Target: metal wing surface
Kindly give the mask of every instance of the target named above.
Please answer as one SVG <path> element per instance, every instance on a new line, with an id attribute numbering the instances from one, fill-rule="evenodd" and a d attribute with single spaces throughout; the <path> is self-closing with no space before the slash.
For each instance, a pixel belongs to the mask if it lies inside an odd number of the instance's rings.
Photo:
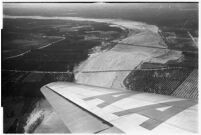
<path id="1" fill-rule="evenodd" d="M 146 93 L 117 89 L 112 89 L 78 84 L 63 82 L 56 82 L 45 85 L 41 89 L 42 92 L 58 114 L 65 124 L 72 132 L 79 133 L 129 133 L 148 134 L 152 133 L 157 134 L 161 133 L 161 131 L 169 133 L 197 133 L 198 127 L 198 102 L 195 100 L 193 100 L 178 98 L 156 94 Z"/>

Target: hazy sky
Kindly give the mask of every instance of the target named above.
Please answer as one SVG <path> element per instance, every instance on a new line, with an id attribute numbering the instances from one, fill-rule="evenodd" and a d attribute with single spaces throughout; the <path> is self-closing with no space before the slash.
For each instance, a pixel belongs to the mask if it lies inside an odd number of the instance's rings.
<path id="1" fill-rule="evenodd" d="M 132 20 L 139 21 L 147 22 L 153 24 L 162 25 L 166 25 L 174 23 L 181 23 L 186 22 L 191 25 L 197 25 L 198 21 L 198 3 L 108 3 L 104 4 L 92 3 L 3 3 L 3 15 L 12 15 L 21 16 L 19 15 L 27 16 L 25 15 L 32 16 L 66 16 L 81 17 L 104 18 L 112 18 Z"/>

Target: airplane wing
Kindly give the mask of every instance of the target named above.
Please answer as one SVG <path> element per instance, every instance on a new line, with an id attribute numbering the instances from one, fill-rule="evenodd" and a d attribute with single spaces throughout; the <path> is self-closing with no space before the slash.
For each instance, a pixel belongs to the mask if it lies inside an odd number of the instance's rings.
<path id="1" fill-rule="evenodd" d="M 77 133 L 124 133 L 153 134 L 158 134 L 162 132 L 167 133 L 198 133 L 198 101 L 194 100 L 178 98 L 167 96 L 149 93 L 144 93 L 140 92 L 116 89 L 105 88 L 71 83 L 63 82 L 55 82 L 46 85 L 41 88 L 43 94 L 53 107 L 65 124 L 72 132 Z"/>

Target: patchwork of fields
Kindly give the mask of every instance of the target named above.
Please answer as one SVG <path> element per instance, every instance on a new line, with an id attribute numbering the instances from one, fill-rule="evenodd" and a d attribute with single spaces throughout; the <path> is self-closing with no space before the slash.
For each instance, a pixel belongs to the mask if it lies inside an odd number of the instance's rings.
<path id="1" fill-rule="evenodd" d="M 195 85 L 193 94 L 185 94 L 185 98 L 192 98 L 197 99 L 197 83 L 193 83 L 188 80 L 196 79 L 194 70 L 198 68 L 198 50 L 195 42 L 196 38 L 192 40 L 183 30 L 174 32 L 170 29 L 159 27 L 138 22 L 120 20 L 116 21 L 104 19 L 89 19 L 89 21 L 84 21 L 83 18 L 78 18 L 79 21 L 68 20 L 24 19 L 16 19 L 15 23 L 10 19 L 4 19 L 5 28 L 3 31 L 3 44 L 2 48 L 3 52 L 2 75 L 3 80 L 2 89 L 4 112 L 4 132 L 16 132 L 20 133 L 27 132 L 43 132 L 44 128 L 50 131 L 53 127 L 55 121 L 61 126 L 60 132 L 70 132 L 65 127 L 58 117 L 53 111 L 49 104 L 44 100 L 42 95 L 39 90 L 45 84 L 56 81 L 62 81 L 75 82 L 107 87 L 118 88 L 176 96 L 183 97 L 181 90 L 184 89 L 187 91 L 192 88 L 185 85 Z M 191 31 L 193 37 L 197 37 L 197 32 Z M 53 124 L 47 126 L 47 121 L 54 121 Z M 116 25 L 111 25 L 112 22 Z"/>
<path id="2" fill-rule="evenodd" d="M 47 101 L 43 100 L 43 96 L 40 91 L 40 88 L 45 84 L 56 81 L 63 81 L 74 82 L 74 76 L 73 69 L 81 62 L 87 59 L 91 53 L 111 49 L 114 44 L 109 42 L 118 38 L 122 38 L 126 36 L 127 32 L 117 27 L 110 26 L 105 23 L 83 22 L 67 20 L 46 20 L 24 19 L 15 19 L 15 22 L 11 19 L 4 19 L 4 27 L 2 35 L 3 41 L 2 52 L 3 56 L 2 63 L 2 105 L 4 108 L 4 132 L 15 132 L 19 133 L 28 132 L 40 132 L 40 129 L 35 128 L 40 124 L 51 115 L 54 122 L 60 123 L 61 132 L 69 132 L 60 120 L 57 114 L 53 114 L 51 107 Z M 40 104 L 46 104 L 42 106 L 42 108 Z M 35 120 L 31 120 L 33 116 Z M 29 106 L 29 108 L 25 107 Z"/>

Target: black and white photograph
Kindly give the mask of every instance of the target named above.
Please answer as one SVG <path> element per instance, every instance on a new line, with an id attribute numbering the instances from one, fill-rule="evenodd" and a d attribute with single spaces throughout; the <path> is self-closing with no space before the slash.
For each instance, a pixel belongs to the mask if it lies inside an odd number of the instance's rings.
<path id="1" fill-rule="evenodd" d="M 121 1 L 90 1 L 86 2 L 50 1 L 8 1 L 4 0 L 2 3 L 2 15 L 1 19 L 2 23 L 1 36 L 1 111 L 2 115 L 1 124 L 2 134 L 28 134 L 32 133 L 37 134 L 44 134 L 61 133 L 72 134 L 76 133 L 103 134 L 128 134 L 139 135 L 188 134 L 199 133 L 199 117 L 198 64 L 198 49 L 199 1 L 182 2 L 138 1 L 131 1 L 127 2 Z"/>

